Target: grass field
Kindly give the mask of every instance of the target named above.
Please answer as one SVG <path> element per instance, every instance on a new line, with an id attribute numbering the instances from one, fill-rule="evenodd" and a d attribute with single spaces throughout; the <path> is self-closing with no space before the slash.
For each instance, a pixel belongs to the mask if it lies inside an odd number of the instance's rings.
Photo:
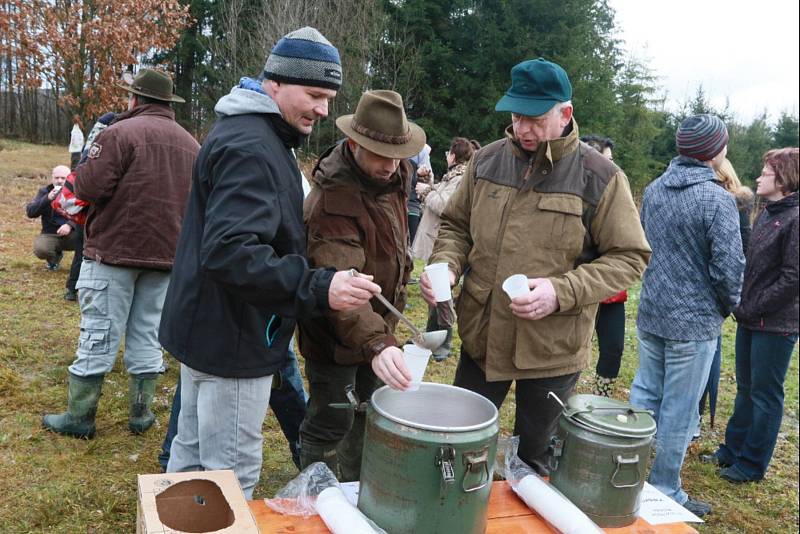
<path id="1" fill-rule="evenodd" d="M 31 253 L 33 237 L 39 232 L 39 221 L 26 219 L 23 206 L 49 178 L 49 170 L 55 165 L 70 161 L 65 147 L 35 146 L 0 139 L 0 308 L 0 532 L 110 533 L 133 532 L 136 524 L 136 474 L 159 472 L 157 457 L 165 431 L 178 366 L 169 358 L 170 367 L 158 387 L 154 410 L 158 419 L 155 427 L 143 436 L 132 436 L 127 429 L 127 377 L 119 359 L 113 372 L 107 376 L 98 412 L 96 438 L 90 441 L 70 439 L 42 431 L 41 414 L 65 409 L 67 366 L 72 361 L 78 333 L 79 313 L 77 306 L 62 299 L 67 268 L 51 273 Z M 683 471 L 684 485 L 694 497 L 712 502 L 716 510 L 698 530 L 709 533 L 798 532 L 798 360 L 795 352 L 786 384 L 786 407 L 782 431 L 767 478 L 763 483 L 735 486 L 718 478 L 714 467 L 698 462 L 698 452 L 713 450 L 720 441 L 735 393 L 733 338 L 735 326 L 730 320 L 724 326 L 722 378 L 716 428 L 704 427 L 702 438 L 691 446 Z M 295 475 L 287 446 L 272 414 L 265 424 L 264 466 L 255 497 L 269 497 Z M 624 400 L 637 365 L 634 323 L 638 291 L 635 287 L 630 293 L 626 349 L 616 397 Z M 441 364 L 431 363 L 426 380 L 450 383 L 456 366 L 453 356 Z M 418 294 L 417 286 L 411 286 L 411 315 L 418 324 L 424 324 L 425 307 Z M 512 426 L 513 398 L 509 397 L 502 412 L 502 428 L 507 433 Z M 593 375 L 593 364 L 583 375 L 578 390 L 588 393 Z M 61 265 L 68 266 L 72 255 L 68 252 Z"/>

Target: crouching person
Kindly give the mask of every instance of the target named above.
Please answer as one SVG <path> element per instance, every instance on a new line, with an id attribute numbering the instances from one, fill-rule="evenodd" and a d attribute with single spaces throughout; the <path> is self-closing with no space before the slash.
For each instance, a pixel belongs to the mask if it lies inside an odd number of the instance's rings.
<path id="1" fill-rule="evenodd" d="M 76 236 L 75 225 L 52 210 L 51 203 L 56 197 L 63 186 L 67 177 L 70 173 L 69 166 L 59 165 L 52 169 L 52 183 L 40 188 L 34 198 L 26 206 L 26 213 L 29 218 L 41 217 L 41 233 L 34 239 L 33 250 L 36 257 L 47 262 L 46 269 L 53 271 L 58 269 L 64 250 L 75 250 L 76 244 Z"/>
<path id="2" fill-rule="evenodd" d="M 121 337 L 125 336 L 124 362 L 130 377 L 129 396 L 130 410 L 129 429 L 135 433 L 143 433 L 152 425 L 155 419 L 150 409 L 157 378 L 163 366 L 163 354 L 157 338 L 162 309 L 190 184 L 192 166 L 200 147 L 192 136 L 176 123 L 169 102 L 184 102 L 172 93 L 172 82 L 167 74 L 143 68 L 124 88 L 129 92 L 128 111 L 120 115 L 89 148 L 88 159 L 76 169 L 75 191 L 77 196 L 91 203 L 85 227 L 84 257 L 77 285 L 81 315 L 81 326 L 76 357 L 69 369 L 68 407 L 65 413 L 44 415 L 43 424 L 46 429 L 74 437 L 91 438 L 95 432 L 95 416 L 104 377 L 113 367 Z"/>

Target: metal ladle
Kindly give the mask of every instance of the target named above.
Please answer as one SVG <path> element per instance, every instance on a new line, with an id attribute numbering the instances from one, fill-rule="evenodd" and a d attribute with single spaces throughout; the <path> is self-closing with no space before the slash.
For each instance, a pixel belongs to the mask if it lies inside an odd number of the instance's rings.
<path id="1" fill-rule="evenodd" d="M 377 299 L 392 313 L 411 329 L 413 334 L 412 341 L 417 345 L 421 347 L 432 351 L 439 348 L 445 342 L 447 334 L 447 330 L 439 330 L 428 332 L 420 332 L 415 325 L 389 302 L 381 293 L 372 295 Z M 350 269 L 350 276 L 359 276 L 360 274 L 356 269 Z"/>

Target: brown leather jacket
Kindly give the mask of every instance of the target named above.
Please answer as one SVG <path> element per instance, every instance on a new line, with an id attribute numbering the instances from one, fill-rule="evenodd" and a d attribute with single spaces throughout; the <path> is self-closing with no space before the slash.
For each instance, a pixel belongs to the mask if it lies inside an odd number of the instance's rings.
<path id="1" fill-rule="evenodd" d="M 174 121 L 174 112 L 166 106 L 147 104 L 124 113 L 93 142 L 86 161 L 78 167 L 75 183 L 76 196 L 91 203 L 85 227 L 84 258 L 113 265 L 164 270 L 171 270 L 191 180 L 192 168 L 200 146 L 195 139 Z"/>
<path id="2" fill-rule="evenodd" d="M 346 143 L 340 143 L 321 156 L 313 172 L 312 189 L 304 205 L 304 219 L 307 227 L 308 259 L 312 267 L 333 266 L 337 271 L 354 268 L 363 273 L 373 275 L 375 283 L 381 286 L 383 296 L 402 311 L 406 301 L 406 287 L 412 268 L 408 247 L 407 218 L 406 205 L 412 169 L 408 161 L 402 161 L 398 170 L 388 183 L 378 181 L 366 175 L 358 168 Z M 370 304 L 352 311 L 327 311 L 323 317 L 300 321 L 299 349 L 305 358 L 328 361 L 346 365 L 366 363 L 386 347 L 399 345 L 393 334 L 398 320 L 374 298 Z"/>

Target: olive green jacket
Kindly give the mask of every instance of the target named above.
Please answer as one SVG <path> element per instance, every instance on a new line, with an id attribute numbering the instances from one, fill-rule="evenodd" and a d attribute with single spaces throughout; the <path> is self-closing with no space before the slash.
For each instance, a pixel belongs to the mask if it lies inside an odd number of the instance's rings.
<path id="1" fill-rule="evenodd" d="M 444 212 L 430 263 L 447 262 L 458 277 L 464 275 L 463 287 L 457 306 L 459 332 L 464 350 L 483 368 L 489 381 L 560 376 L 580 371 L 588 364 L 597 304 L 634 283 L 642 275 L 651 252 L 644 234 L 625 174 L 609 160 L 579 140 L 577 124 L 573 121 L 564 137 L 541 144 L 535 154 L 526 153 L 514 140 L 510 126 L 505 137 L 481 149 L 472 159 L 460 184 Z M 516 318 L 510 310 L 510 299 L 500 287 L 505 278 L 519 272 L 531 278 L 549 278 L 555 289 L 560 309 L 537 321 Z"/>

